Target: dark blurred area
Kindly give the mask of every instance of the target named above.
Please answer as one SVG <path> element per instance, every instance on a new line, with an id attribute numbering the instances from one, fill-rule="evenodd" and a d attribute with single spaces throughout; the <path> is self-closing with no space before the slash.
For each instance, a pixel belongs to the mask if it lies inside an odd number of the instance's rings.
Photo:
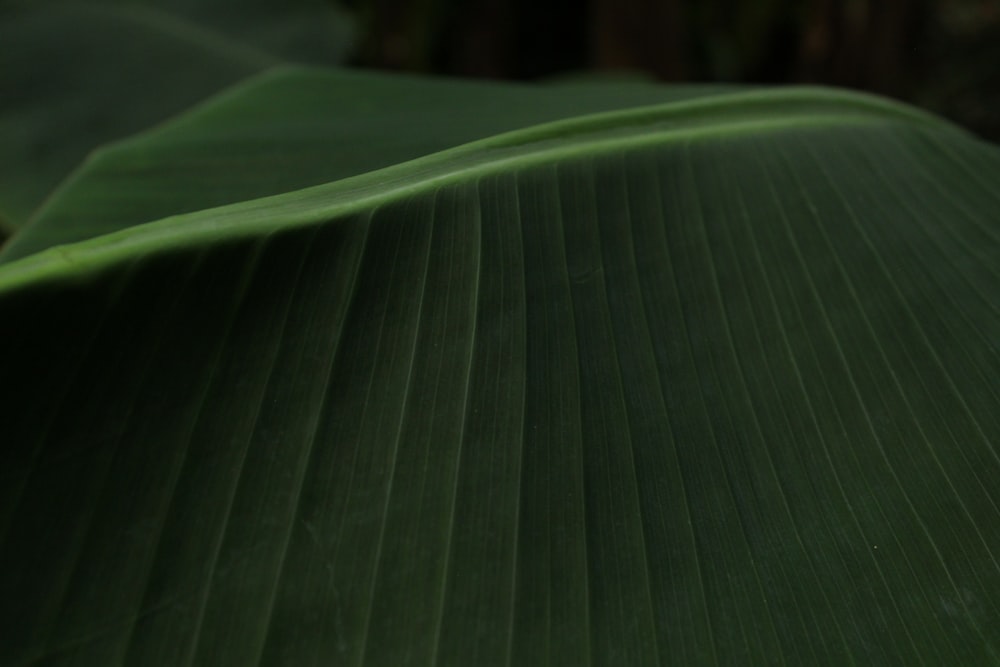
<path id="1" fill-rule="evenodd" d="M 383 69 L 518 80 L 607 71 L 639 73 L 657 80 L 679 82 L 810 83 L 849 87 L 891 96 L 939 113 L 992 141 L 1000 141 L 1000 0 L 702 0 L 353 0 L 346 2 L 361 19 L 363 37 L 355 64 Z"/>

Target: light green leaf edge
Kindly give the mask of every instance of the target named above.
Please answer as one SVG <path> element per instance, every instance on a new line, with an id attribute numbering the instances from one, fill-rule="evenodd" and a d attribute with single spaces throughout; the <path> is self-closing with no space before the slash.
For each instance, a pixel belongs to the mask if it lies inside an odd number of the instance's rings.
<path id="1" fill-rule="evenodd" d="M 96 149 L 46 200 L 15 240 L 0 253 L 0 263 L 10 262 L 54 245 L 72 243 L 161 218 L 297 190 L 368 172 L 503 133 L 589 114 L 684 101 L 752 88 L 743 86 L 699 84 L 668 86 L 632 82 L 566 83 L 547 86 L 363 72 L 348 69 L 281 66 L 253 76 L 157 126 Z M 419 134 L 412 131 L 413 117 L 428 123 Z M 262 142 L 282 149 L 248 150 Z M 274 158 L 281 163 L 277 170 L 269 162 Z M 310 128 L 307 139 L 301 128 Z"/>
<path id="2" fill-rule="evenodd" d="M 0 291 L 19 289 L 35 282 L 86 276 L 129 258 L 157 252 L 268 234 L 280 229 L 307 226 L 461 180 L 479 178 L 515 166 L 519 168 L 562 159 L 674 141 L 732 135 L 777 132 L 790 128 L 861 125 L 900 122 L 913 123 L 957 136 L 967 136 L 965 132 L 926 112 L 876 96 L 823 88 L 804 87 L 741 92 L 704 99 L 592 115 L 550 123 L 500 135 L 373 172 L 298 191 L 172 217 L 68 245 L 57 246 L 0 267 Z"/>

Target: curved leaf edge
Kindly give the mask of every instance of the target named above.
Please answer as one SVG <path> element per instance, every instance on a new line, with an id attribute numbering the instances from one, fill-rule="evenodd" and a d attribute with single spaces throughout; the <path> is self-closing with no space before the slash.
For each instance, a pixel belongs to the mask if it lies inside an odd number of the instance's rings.
<path id="1" fill-rule="evenodd" d="M 457 182 L 481 178 L 511 167 L 520 168 L 631 149 L 689 141 L 807 129 L 817 130 L 855 126 L 910 124 L 968 140 L 971 134 L 923 110 L 874 95 L 824 87 L 787 87 L 734 92 L 690 100 L 580 116 L 505 133 L 367 173 L 308 188 L 165 218 L 75 243 L 56 246 L 0 267 L 0 294 L 62 279 L 85 279 L 121 262 L 150 254 L 271 234 L 281 230 L 318 224 Z M 237 93 L 246 81 L 203 103 L 213 105 Z M 275 76 L 277 68 L 257 76 Z"/>

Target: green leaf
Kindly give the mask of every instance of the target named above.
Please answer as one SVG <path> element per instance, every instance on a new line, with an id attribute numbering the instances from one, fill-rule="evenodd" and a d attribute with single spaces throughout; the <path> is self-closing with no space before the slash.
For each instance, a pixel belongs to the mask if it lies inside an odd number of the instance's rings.
<path id="1" fill-rule="evenodd" d="M 587 113 L 712 95 L 739 88 L 702 85 L 667 87 L 639 83 L 567 84 L 555 86 L 536 86 L 440 79 L 328 69 L 280 68 L 254 77 L 161 127 L 96 152 L 46 203 L 26 228 L 0 254 L 0 262 L 16 259 L 54 245 L 77 241 L 165 217 L 330 182 L 419 157 L 502 132 Z"/>
<path id="2" fill-rule="evenodd" d="M 1000 536 L 998 526 L 1000 278 L 1000 152 L 916 110 L 863 96 L 817 89 L 732 94 L 571 120 L 507 134 L 331 184 L 155 222 L 39 252 L 0 268 L 0 341 L 4 346 L 5 433 L 0 490 L 1 663 L 8 664 L 567 664 L 979 664 L 1000 662 Z"/>
<path id="3" fill-rule="evenodd" d="M 318 0 L 297 0 L 293 3 L 262 0 L 233 7 L 223 1 L 182 2 L 32 2 L 0 4 L 0 190 L 0 214 L 21 227 L 54 186 L 97 146 L 148 128 L 233 83 L 285 60 L 333 64 L 342 60 L 350 43 L 351 23 L 329 3 Z"/>

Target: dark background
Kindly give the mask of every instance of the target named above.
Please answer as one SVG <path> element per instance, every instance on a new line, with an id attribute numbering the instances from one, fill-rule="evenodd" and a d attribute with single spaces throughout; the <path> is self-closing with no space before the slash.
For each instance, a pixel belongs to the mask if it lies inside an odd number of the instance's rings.
<path id="1" fill-rule="evenodd" d="M 383 69 L 516 80 L 530 80 L 591 72 L 624 72 L 666 82 L 817 83 L 849 87 L 888 95 L 933 110 L 996 142 L 1000 135 L 1000 0 L 650 0 L 349 0 L 345 2 L 361 20 L 362 36 L 354 65 Z"/>

